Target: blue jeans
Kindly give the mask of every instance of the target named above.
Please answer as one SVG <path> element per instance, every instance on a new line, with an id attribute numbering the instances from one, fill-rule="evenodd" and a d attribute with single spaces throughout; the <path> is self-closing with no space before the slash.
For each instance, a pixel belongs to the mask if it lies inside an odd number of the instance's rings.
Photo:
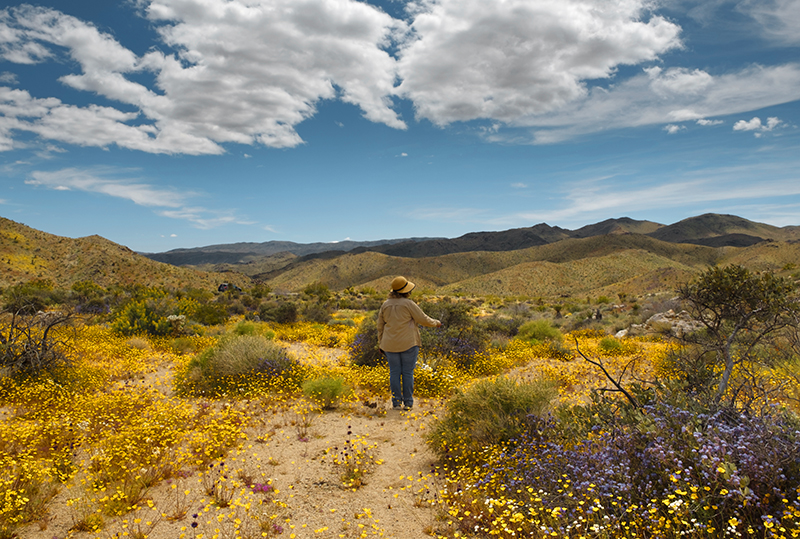
<path id="1" fill-rule="evenodd" d="M 392 397 L 392 403 L 394 407 L 404 405 L 407 407 L 413 407 L 414 375 L 414 371 L 419 350 L 419 346 L 415 346 L 403 352 L 385 352 L 390 371 L 390 385 Z"/>

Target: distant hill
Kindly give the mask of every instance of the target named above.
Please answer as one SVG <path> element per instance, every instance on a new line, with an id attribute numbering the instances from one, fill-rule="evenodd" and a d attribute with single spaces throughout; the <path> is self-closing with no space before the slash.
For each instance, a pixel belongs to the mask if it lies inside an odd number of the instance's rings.
<path id="1" fill-rule="evenodd" d="M 75 282 L 90 280 L 102 286 L 139 284 L 180 289 L 188 287 L 216 289 L 220 282 L 231 282 L 242 286 L 250 283 L 249 277 L 239 273 L 214 273 L 179 267 L 154 261 L 127 248 L 95 235 L 74 239 L 48 234 L 7 219 L 0 217 L 0 286 L 7 286 L 36 279 L 48 279 L 61 288 L 69 288 Z"/>
<path id="2" fill-rule="evenodd" d="M 733 215 L 705 214 L 700 216 L 688 218 L 668 226 L 664 226 L 648 235 L 660 240 L 675 243 L 692 243 L 717 247 L 730 246 L 741 246 L 752 245 L 761 241 L 769 240 L 780 241 L 800 241 L 800 226 L 793 226 L 780 228 L 765 224 L 753 222 Z"/>
<path id="3" fill-rule="evenodd" d="M 800 227 L 772 227 L 732 216 L 707 214 L 667 226 L 624 218 L 612 219 L 572 231 L 544 224 L 500 232 L 476 232 L 449 240 L 422 238 L 370 246 L 358 245 L 347 251 L 330 249 L 299 255 L 284 250 L 268 255 L 253 255 L 256 244 L 234 244 L 182 250 L 187 259 L 202 261 L 225 253 L 241 255 L 236 263 L 217 262 L 181 267 L 159 262 L 97 236 L 73 239 L 43 233 L 0 217 L 0 287 L 42 277 L 66 289 L 75 281 L 91 280 L 102 286 L 140 284 L 173 288 L 215 288 L 223 280 L 246 288 L 256 281 L 266 283 L 277 292 L 300 291 L 311 282 L 322 282 L 334 290 L 371 288 L 384 291 L 392 277 L 402 273 L 415 281 L 420 289 L 442 294 L 517 296 L 552 298 L 626 294 L 631 297 L 644 294 L 674 291 L 676 287 L 710 265 L 736 263 L 758 271 L 767 270 L 800 280 Z M 285 242 L 271 242 L 263 250 L 286 248 Z"/>
<path id="4" fill-rule="evenodd" d="M 140 253 L 151 259 L 175 265 L 228 264 L 246 264 L 257 260 L 263 257 L 289 253 L 296 256 L 303 256 L 330 251 L 339 251 L 346 252 L 358 248 L 366 248 L 382 245 L 407 242 L 424 241 L 431 238 L 409 238 L 405 239 L 392 239 L 372 241 L 360 241 L 321 242 L 306 244 L 302 244 L 286 241 L 271 241 L 259 243 L 247 242 L 211 245 L 203 247 L 176 249 L 161 253 Z"/>

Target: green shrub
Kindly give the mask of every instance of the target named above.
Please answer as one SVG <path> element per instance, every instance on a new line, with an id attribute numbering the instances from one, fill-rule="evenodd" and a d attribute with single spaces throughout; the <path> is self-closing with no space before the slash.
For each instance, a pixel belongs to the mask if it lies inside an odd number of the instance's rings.
<path id="1" fill-rule="evenodd" d="M 230 381 L 241 376 L 258 374 L 272 377 L 285 376 L 295 369 L 297 362 L 286 350 L 276 343 L 260 335 L 229 335 L 222 338 L 215 346 L 208 349 L 190 361 L 184 374 L 178 377 L 178 388 L 180 392 L 192 394 L 218 394 L 228 387 Z"/>
<path id="2" fill-rule="evenodd" d="M 460 390 L 446 403 L 444 415 L 434 423 L 426 440 L 440 458 L 471 461 L 477 459 L 483 447 L 508 441 L 522 434 L 529 426 L 528 415 L 541 415 L 549 408 L 552 401 L 557 395 L 557 385 L 555 381 L 543 378 L 534 382 L 523 383 L 504 377 L 479 381 L 465 390 Z"/>
<path id="3" fill-rule="evenodd" d="M 302 318 L 307 321 L 323 324 L 327 324 L 331 319 L 331 314 L 329 309 L 320 304 L 309 304 L 303 309 Z"/>
<path id="4" fill-rule="evenodd" d="M 346 396 L 351 392 L 350 388 L 346 385 L 344 378 L 339 377 L 335 378 L 325 377 L 321 377 L 305 381 L 302 386 L 303 394 L 308 398 L 320 405 L 324 409 L 332 409 L 342 397 Z"/>
<path id="5" fill-rule="evenodd" d="M 521 319 L 517 317 L 510 317 L 492 316 L 479 320 L 475 325 L 484 331 L 492 335 L 492 338 L 504 336 L 509 338 L 517 335 L 520 327 L 523 323 Z"/>
<path id="6" fill-rule="evenodd" d="M 226 306 L 215 303 L 207 303 L 197 307 L 190 318 L 201 324 L 209 326 L 223 324 L 228 320 L 229 316 Z"/>
<path id="7" fill-rule="evenodd" d="M 258 333 L 257 328 L 255 324 L 251 322 L 244 321 L 238 323 L 234 328 L 233 332 L 237 335 L 241 336 L 246 335 L 255 335 Z"/>
<path id="8" fill-rule="evenodd" d="M 156 336 L 165 336 L 172 333 L 173 325 L 167 317 L 175 313 L 175 306 L 171 299 L 165 296 L 130 301 L 115 313 L 111 326 L 116 332 L 125 335 L 148 334 Z"/>
<path id="9" fill-rule="evenodd" d="M 419 305 L 422 310 L 432 318 L 440 320 L 445 328 L 468 328 L 472 327 L 474 323 L 474 319 L 470 314 L 471 306 L 462 302 L 454 302 L 443 300 L 438 302 L 421 302 Z"/>
<path id="10" fill-rule="evenodd" d="M 613 337 L 605 337 L 600 340 L 598 345 L 599 349 L 603 352 L 609 354 L 618 353 L 622 351 L 623 347 L 619 340 Z"/>
<path id="11" fill-rule="evenodd" d="M 517 335 L 519 339 L 534 343 L 547 341 L 555 343 L 559 343 L 563 342 L 563 335 L 560 330 L 556 327 L 547 319 L 540 319 L 527 322 L 520 326 Z"/>
<path id="12" fill-rule="evenodd" d="M 284 301 L 278 302 L 274 301 L 261 304 L 259 308 L 259 316 L 261 320 L 273 322 L 281 324 L 287 324 L 297 322 L 298 318 L 298 309 L 295 303 L 288 301 Z"/>
<path id="13" fill-rule="evenodd" d="M 39 279 L 15 285 L 8 288 L 3 292 L 3 309 L 12 313 L 27 314 L 31 315 L 37 312 L 46 310 L 48 306 L 61 303 L 65 300 L 65 292 L 54 289 L 53 283 L 47 280 Z"/>
<path id="14" fill-rule="evenodd" d="M 197 345 L 195 341 L 191 338 L 187 337 L 179 337 L 170 341 L 170 349 L 174 352 L 178 354 L 189 354 L 197 352 Z"/>
<path id="15" fill-rule="evenodd" d="M 319 302 L 325 302 L 329 300 L 331 296 L 331 292 L 329 288 L 326 284 L 318 282 L 314 282 L 306 286 L 303 291 L 308 296 L 317 298 Z"/>

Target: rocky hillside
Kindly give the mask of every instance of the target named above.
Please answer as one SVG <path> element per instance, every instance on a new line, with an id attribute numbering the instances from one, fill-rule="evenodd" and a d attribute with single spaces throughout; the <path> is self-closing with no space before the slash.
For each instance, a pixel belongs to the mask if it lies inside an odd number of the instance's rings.
<path id="1" fill-rule="evenodd" d="M 251 282 L 248 277 L 238 273 L 214 273 L 179 267 L 154 261 L 97 235 L 74 239 L 48 234 L 4 218 L 0 218 L 0 286 L 7 286 L 35 279 L 48 279 L 60 288 L 68 288 L 77 281 L 91 280 L 102 286 L 138 284 L 176 288 L 189 287 L 215 289 L 220 282 L 233 282 L 241 286 Z"/>
<path id="2" fill-rule="evenodd" d="M 158 262 L 97 236 L 73 239 L 46 234 L 6 219 L 0 219 L 0 287 L 41 277 L 65 288 L 77 281 L 91 280 L 103 286 L 137 284 L 169 287 L 215 289 L 220 282 L 231 282 L 245 288 L 254 280 L 264 282 L 280 293 L 299 291 L 312 282 L 320 282 L 335 290 L 369 288 L 384 290 L 392 277 L 402 273 L 416 282 L 420 289 L 445 294 L 551 297 L 573 297 L 670 292 L 709 265 L 737 263 L 758 271 L 767 270 L 800 279 L 800 242 L 796 241 L 797 227 L 776 228 L 726 216 L 703 216 L 665 227 L 651 222 L 616 219 L 570 231 L 545 225 L 496 233 L 477 233 L 450 240 L 412 241 L 413 256 L 401 256 L 358 247 L 349 252 L 329 251 L 303 256 L 283 252 L 242 264 L 223 264 L 183 267 Z M 710 240 L 742 234 L 760 240 L 744 242 L 744 246 L 716 245 Z M 403 242 L 380 247 L 390 252 L 402 248 Z M 670 242 L 654 237 L 660 234 L 670 238 L 680 238 L 682 242 Z M 432 256 L 417 256 L 429 249 L 431 253 L 447 252 Z M 218 271 L 231 268 L 243 271 Z"/>

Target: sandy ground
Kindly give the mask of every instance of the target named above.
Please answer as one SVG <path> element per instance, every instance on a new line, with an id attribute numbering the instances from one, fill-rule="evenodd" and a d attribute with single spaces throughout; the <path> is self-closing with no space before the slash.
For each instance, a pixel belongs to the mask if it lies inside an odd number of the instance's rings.
<path id="1" fill-rule="evenodd" d="M 186 476 L 162 482 L 149 490 L 140 510 L 118 517 L 104 517 L 102 528 L 96 532 L 71 530 L 81 510 L 80 504 L 66 502 L 77 493 L 65 489 L 52 501 L 47 517 L 20 530 L 20 538 L 40 539 L 133 537 L 137 539 L 219 539 L 239 537 L 320 538 L 380 537 L 419 538 L 431 535 L 442 524 L 440 506 L 435 502 L 439 485 L 433 471 L 434 458 L 422 439 L 439 406 L 438 402 L 419 400 L 412 411 L 392 411 L 388 399 L 384 402 L 350 402 L 328 411 L 299 414 L 297 405 L 287 404 L 264 405 L 255 401 L 237 403 L 252 419 L 243 444 L 228 455 L 223 465 L 215 464 L 220 473 L 239 482 L 268 485 L 263 492 L 244 487 L 231 494 L 231 507 L 221 508 L 211 502 L 207 487 L 212 473 L 205 476 L 198 470 L 185 471 Z M 351 447 L 366 449 L 372 463 L 358 488 L 346 488 L 341 481 L 342 468 L 333 462 L 335 456 L 348 449 L 348 439 Z M 163 367 L 141 383 L 169 374 Z M 261 515 L 259 524 L 247 515 Z M 159 385 L 168 392 L 169 382 Z"/>

